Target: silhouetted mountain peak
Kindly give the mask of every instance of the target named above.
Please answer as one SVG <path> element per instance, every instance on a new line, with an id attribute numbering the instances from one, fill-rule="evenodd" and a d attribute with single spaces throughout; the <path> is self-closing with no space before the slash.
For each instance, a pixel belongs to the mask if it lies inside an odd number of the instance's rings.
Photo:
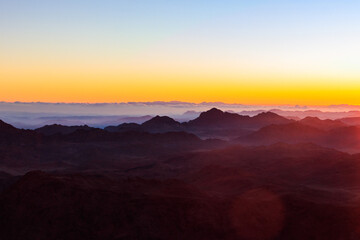
<path id="1" fill-rule="evenodd" d="M 163 132 L 180 131 L 181 129 L 181 124 L 173 119 L 167 116 L 157 116 L 145 122 L 141 125 L 142 129 L 149 132 L 155 132 L 153 133 L 159 132 Z"/>
<path id="2" fill-rule="evenodd" d="M 261 119 L 285 119 L 285 118 L 273 112 L 269 111 L 268 112 L 264 112 L 257 114 L 259 115 L 254 116 L 255 120 L 256 118 Z"/>
<path id="3" fill-rule="evenodd" d="M 234 113 L 224 112 L 216 108 L 213 108 L 209 110 L 201 113 L 199 117 L 193 120 L 188 122 L 186 125 L 194 128 L 197 127 L 204 128 L 208 127 L 215 128 L 237 128 L 241 127 L 241 125 L 247 122 L 250 118 L 249 116 L 243 116 L 236 113 Z"/>
<path id="4" fill-rule="evenodd" d="M 158 115 L 153 118 L 147 121 L 142 124 L 144 126 L 156 124 L 168 124 L 172 125 L 173 124 L 177 125 L 180 123 L 171 118 L 167 116 L 160 116 Z"/>
<path id="5" fill-rule="evenodd" d="M 322 121 L 317 117 L 308 116 L 304 118 L 300 121 Z"/>
<path id="6" fill-rule="evenodd" d="M 293 122 L 293 120 L 288 119 L 277 114 L 272 112 L 263 112 L 251 118 L 252 121 L 255 127 L 256 126 L 261 127 L 274 124 L 276 125 L 279 124 L 287 124 Z"/>
<path id="7" fill-rule="evenodd" d="M 200 117 L 216 117 L 221 116 L 225 113 L 219 109 L 215 108 L 213 108 L 205 112 L 202 112 L 200 115 Z"/>

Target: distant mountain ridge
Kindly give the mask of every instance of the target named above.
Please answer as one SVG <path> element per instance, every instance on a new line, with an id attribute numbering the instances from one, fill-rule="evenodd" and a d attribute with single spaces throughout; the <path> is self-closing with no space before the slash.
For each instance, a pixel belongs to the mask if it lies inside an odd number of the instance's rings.
<path id="1" fill-rule="evenodd" d="M 58 134 L 60 134 L 64 135 L 69 134 L 81 129 L 82 130 L 88 130 L 95 129 L 86 125 L 80 126 L 65 126 L 57 124 L 52 124 L 54 125 L 47 125 L 43 127 L 34 130 L 37 132 L 43 134 L 47 136 Z"/>
<path id="2" fill-rule="evenodd" d="M 301 123 L 305 125 L 312 126 L 320 129 L 327 130 L 333 129 L 336 128 L 348 126 L 346 124 L 340 120 L 329 120 L 331 119 L 322 120 L 316 117 L 307 117 L 299 121 Z"/>
<path id="3" fill-rule="evenodd" d="M 234 113 L 224 112 L 216 108 L 213 108 L 205 112 L 202 112 L 199 117 L 184 124 L 187 126 L 192 127 L 200 127 L 200 128 L 212 126 L 210 127 L 217 127 L 224 128 L 229 127 L 233 125 L 247 120 L 251 118 L 248 116 L 244 116 Z"/>
<path id="4" fill-rule="evenodd" d="M 185 142 L 186 136 L 195 136 L 204 139 L 212 138 L 232 141 L 233 139 L 246 145 L 253 145 L 270 144 L 279 142 L 294 143 L 310 142 L 326 146 L 353 151 L 360 148 L 358 141 L 360 135 L 359 128 L 350 126 L 345 123 L 341 120 L 322 120 L 316 117 L 307 117 L 298 121 L 286 118 L 272 112 L 262 112 L 252 117 L 240 115 L 236 113 L 225 112 L 213 107 L 212 109 L 201 113 L 198 117 L 190 121 L 181 123 L 167 116 L 156 116 L 148 120 L 141 124 L 133 123 L 124 123 L 117 126 L 109 126 L 104 129 L 90 127 L 86 125 L 80 126 L 65 126 L 57 124 L 44 126 L 35 130 L 36 131 L 18 129 L 2 121 L 0 123 L 0 134 L 2 142 L 31 141 L 35 142 L 42 141 L 46 141 L 46 136 L 55 141 L 119 141 L 126 142 L 126 138 L 142 142 L 141 138 L 147 139 L 156 138 L 155 135 L 151 136 L 143 133 L 157 134 L 174 133 L 184 133 L 182 136 Z M 351 119 L 352 122 L 356 120 Z"/>
<path id="5" fill-rule="evenodd" d="M 215 137 L 218 136 L 231 136 L 233 137 L 249 133 L 249 131 L 258 129 L 269 124 L 283 124 L 293 122 L 293 121 L 271 112 L 263 112 L 253 117 L 245 116 L 234 113 L 224 112 L 216 108 L 209 109 L 211 110 L 203 112 L 196 118 L 187 122 L 181 123 L 167 116 L 157 116 L 141 124 L 121 124 L 117 126 L 110 126 L 105 128 L 105 130 L 113 132 L 122 132 L 132 130 L 153 132 L 186 131 L 201 136 Z"/>
<path id="6" fill-rule="evenodd" d="M 355 152 L 360 151 L 360 126 L 349 126 L 341 124 L 337 121 L 327 120 L 315 120 L 316 124 L 309 124 L 309 119 L 303 122 L 299 121 L 287 124 L 273 124 L 262 128 L 248 135 L 237 138 L 237 141 L 245 145 L 267 145 L 281 142 L 294 144 L 295 143 L 312 143 L 327 147 L 333 148 L 344 151 Z"/>

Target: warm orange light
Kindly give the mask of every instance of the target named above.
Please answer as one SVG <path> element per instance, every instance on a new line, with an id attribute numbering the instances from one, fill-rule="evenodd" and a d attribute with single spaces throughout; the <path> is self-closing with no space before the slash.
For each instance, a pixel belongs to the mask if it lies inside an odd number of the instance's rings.
<path id="1" fill-rule="evenodd" d="M 348 76 L 344 78 L 335 75 L 334 77 L 319 74 L 277 73 L 271 72 L 233 71 L 199 68 L 198 70 L 190 68 L 163 68 L 142 63 L 142 65 L 123 63 L 118 66 L 92 63 L 86 64 L 66 63 L 56 66 L 54 62 L 30 65 L 19 65 L 3 62 L 0 71 L 1 86 L 0 93 L 0 101 L 33 101 L 56 102 L 106 102 L 141 101 L 171 101 L 175 100 L 192 102 L 217 101 L 232 103 L 255 104 L 295 104 L 318 105 L 341 104 L 360 104 L 360 82 L 354 77 Z"/>

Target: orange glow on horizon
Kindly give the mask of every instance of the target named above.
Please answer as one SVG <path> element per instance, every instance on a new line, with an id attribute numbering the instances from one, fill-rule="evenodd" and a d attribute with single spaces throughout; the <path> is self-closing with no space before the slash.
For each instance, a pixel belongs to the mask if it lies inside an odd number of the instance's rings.
<path id="1" fill-rule="evenodd" d="M 96 81 L 84 81 L 64 80 L 57 82 L 38 80 L 33 80 L 28 82 L 12 82 L 2 87 L 1 94 L 1 101 L 19 101 L 30 102 L 34 101 L 51 102 L 86 102 L 90 103 L 103 102 L 160 101 L 164 101 L 205 102 L 220 102 L 250 104 L 269 105 L 285 105 L 290 104 L 313 105 L 345 104 L 360 105 L 359 95 L 360 87 L 347 87 L 339 88 L 330 86 L 326 88 L 318 87 L 296 86 L 292 87 L 284 86 L 269 86 L 259 87 L 254 84 L 234 84 L 224 81 L 224 83 L 212 82 L 210 81 L 206 84 L 190 81 L 181 83 L 176 81 L 144 81 L 127 80 L 126 83 L 113 80 L 99 80 L 100 84 Z"/>
<path id="2" fill-rule="evenodd" d="M 250 1 L 232 1 L 228 5 L 216 2 L 178 1 L 160 1 L 155 3 L 150 1 L 112 1 L 108 4 L 92 1 L 80 4 L 76 1 L 50 1 L 20 4 L 15 1 L 6 1 L 0 8 L 0 31 L 2 35 L 0 39 L 0 101 L 87 102 L 167 101 L 202 102 L 220 102 L 269 105 L 322 105 L 343 104 L 360 105 L 360 74 L 359 61 L 360 21 L 357 2 L 325 1 L 321 4 L 315 2 L 281 1 L 277 3 Z"/>
<path id="3" fill-rule="evenodd" d="M 10 63 L 0 63 L 5 67 L 0 69 L 0 76 L 2 83 L 0 91 L 1 101 L 11 102 L 15 101 L 32 102 L 36 101 L 47 102 L 79 102 L 83 103 L 112 102 L 160 101 L 207 102 L 219 102 L 261 105 L 322 105 L 341 104 L 360 105 L 360 83 L 356 77 L 348 76 L 341 77 L 334 74 L 323 75 L 316 73 L 305 74 L 294 72 L 272 72 L 268 70 L 260 73 L 246 69 L 239 71 L 232 69 L 200 68 L 196 69 L 187 67 L 173 67 L 169 66 L 162 71 L 160 66 L 148 65 L 144 63 L 140 66 L 133 64 L 123 63 L 121 67 L 102 64 L 74 64 L 69 63 L 56 66 L 52 62 L 45 64 L 23 65 L 19 67 Z"/>

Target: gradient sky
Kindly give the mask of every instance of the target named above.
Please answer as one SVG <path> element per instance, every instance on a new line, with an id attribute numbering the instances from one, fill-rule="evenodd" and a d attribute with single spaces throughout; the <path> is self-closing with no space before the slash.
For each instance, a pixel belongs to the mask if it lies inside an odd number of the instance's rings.
<path id="1" fill-rule="evenodd" d="M 339 104 L 360 104 L 360 1 L 308 0 L 296 1 L 262 0 L 241 1 L 185 0 L 97 0 L 0 0 L 0 101 L 90 102 L 165 101 L 173 100 L 194 102 L 213 101 L 233 102 L 248 104 L 305 104 L 316 105 Z"/>

